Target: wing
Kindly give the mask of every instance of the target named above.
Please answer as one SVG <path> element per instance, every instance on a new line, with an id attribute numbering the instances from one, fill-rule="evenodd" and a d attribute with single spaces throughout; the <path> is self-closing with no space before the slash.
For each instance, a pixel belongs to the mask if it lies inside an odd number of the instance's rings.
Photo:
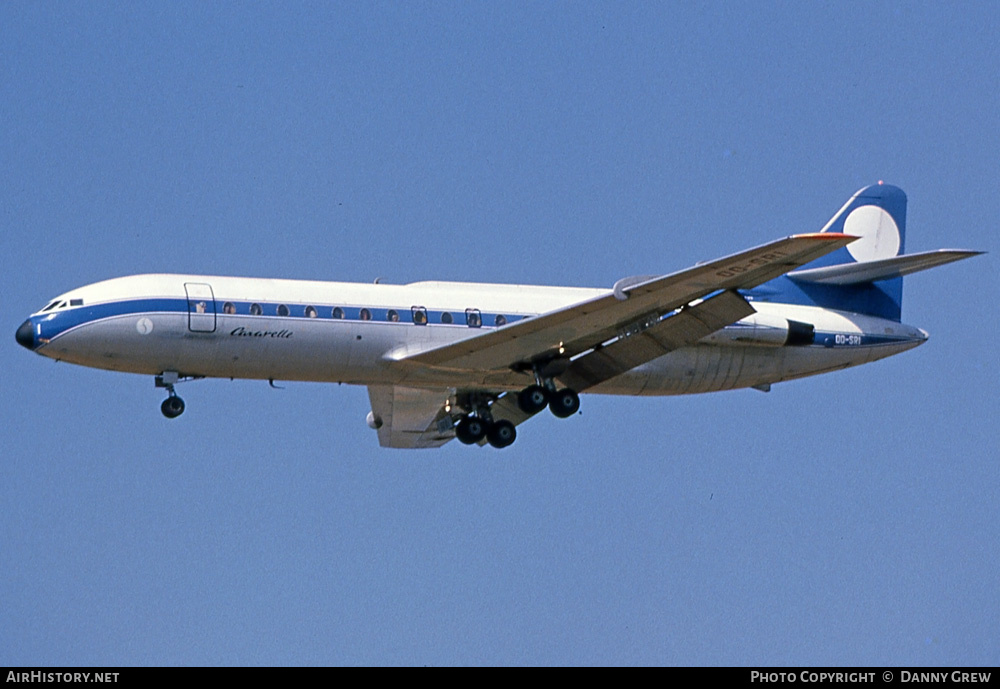
<path id="1" fill-rule="evenodd" d="M 569 359 L 631 333 L 651 330 L 672 319 L 664 316 L 714 293 L 727 290 L 748 289 L 779 276 L 854 241 L 857 237 L 835 233 L 817 233 L 793 236 L 665 276 L 622 280 L 604 295 L 500 328 L 456 343 L 390 358 L 398 366 L 416 371 L 426 367 L 446 370 L 478 372 L 530 368 L 532 363 L 556 359 Z M 654 347 L 642 356 L 623 344 L 617 348 L 622 357 L 618 367 L 638 361 L 638 365 L 658 356 Z M 716 325 L 718 329 L 745 316 L 744 306 L 722 311 L 733 319 Z M 675 324 L 663 327 L 664 331 L 676 328 Z M 726 303 L 731 307 L 736 306 L 731 298 Z"/>

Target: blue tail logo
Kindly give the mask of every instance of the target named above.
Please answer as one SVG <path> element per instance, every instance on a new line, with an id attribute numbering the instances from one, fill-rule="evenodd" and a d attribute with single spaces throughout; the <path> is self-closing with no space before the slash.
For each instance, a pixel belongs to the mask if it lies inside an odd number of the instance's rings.
<path id="1" fill-rule="evenodd" d="M 842 251 L 835 252 L 822 263 L 818 261 L 811 267 L 856 262 L 864 262 L 892 258 L 904 252 L 904 244 L 907 196 L 899 187 L 879 183 L 864 188 L 857 192 L 827 224 L 821 232 L 839 232 L 860 237 L 860 239 L 850 244 Z"/>

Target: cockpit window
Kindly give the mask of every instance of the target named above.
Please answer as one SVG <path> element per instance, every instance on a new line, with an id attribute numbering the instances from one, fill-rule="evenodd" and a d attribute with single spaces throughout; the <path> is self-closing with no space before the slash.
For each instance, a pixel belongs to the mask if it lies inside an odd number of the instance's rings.
<path id="1" fill-rule="evenodd" d="M 61 305 L 65 305 L 65 302 L 59 300 L 55 300 L 42 309 L 42 312 L 46 312 L 54 309 L 61 306 Z"/>
<path id="2" fill-rule="evenodd" d="M 82 306 L 83 304 L 83 299 L 71 299 L 70 302 L 70 306 Z"/>

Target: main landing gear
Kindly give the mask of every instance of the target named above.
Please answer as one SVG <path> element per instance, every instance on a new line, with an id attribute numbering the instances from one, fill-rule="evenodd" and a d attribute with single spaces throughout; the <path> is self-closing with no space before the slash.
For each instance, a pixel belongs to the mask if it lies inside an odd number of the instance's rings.
<path id="1" fill-rule="evenodd" d="M 455 427 L 456 438 L 461 442 L 468 445 L 479 443 L 485 438 L 490 445 L 499 449 L 507 447 L 516 440 L 516 430 L 513 423 L 504 419 L 494 421 L 488 407 L 483 404 L 475 404 L 473 413 L 462 418 Z"/>
<path id="2" fill-rule="evenodd" d="M 519 408 L 524 412 L 531 415 L 539 412 L 547 406 L 554 415 L 559 418 L 566 418 L 576 413 L 580 407 L 580 401 L 577 392 L 567 387 L 557 391 L 551 378 L 543 381 L 539 376 L 539 382 L 524 389 L 518 394 L 517 400 Z"/>
<path id="3" fill-rule="evenodd" d="M 485 439 L 490 445 L 498 449 L 507 447 L 515 441 L 517 435 L 515 427 L 511 421 L 504 419 L 494 420 L 490 408 L 492 397 L 478 393 L 474 393 L 467 395 L 463 395 L 460 401 L 460 406 L 470 412 L 461 418 L 455 426 L 456 438 L 464 444 L 470 445 L 478 443 Z"/>
<path id="4" fill-rule="evenodd" d="M 457 439 L 464 444 L 470 445 L 479 443 L 485 439 L 491 446 L 501 449 L 510 445 L 516 440 L 516 429 L 514 423 L 506 419 L 494 420 L 490 408 L 492 398 L 473 394 L 459 399 L 459 405 L 470 413 L 460 418 L 455 426 L 455 434 Z M 579 393 L 569 388 L 557 390 L 552 378 L 544 378 L 536 372 L 536 383 L 521 390 L 516 396 L 518 407 L 526 414 L 533 415 L 548 407 L 555 417 L 566 418 L 576 413 L 580 407 Z"/>

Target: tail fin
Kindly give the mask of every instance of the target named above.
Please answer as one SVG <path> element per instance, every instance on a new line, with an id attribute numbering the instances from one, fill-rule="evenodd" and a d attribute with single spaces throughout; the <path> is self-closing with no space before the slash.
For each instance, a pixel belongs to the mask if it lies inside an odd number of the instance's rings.
<path id="1" fill-rule="evenodd" d="M 822 257 L 786 277 L 774 281 L 762 295 L 767 300 L 780 300 L 872 315 L 897 321 L 901 318 L 902 278 L 899 273 L 862 281 L 835 284 L 810 278 L 834 266 L 840 271 L 856 264 L 893 259 L 904 251 L 907 197 L 900 188 L 880 183 L 866 187 L 855 193 L 824 227 L 821 232 L 843 233 L 861 237 L 857 241 Z"/>

